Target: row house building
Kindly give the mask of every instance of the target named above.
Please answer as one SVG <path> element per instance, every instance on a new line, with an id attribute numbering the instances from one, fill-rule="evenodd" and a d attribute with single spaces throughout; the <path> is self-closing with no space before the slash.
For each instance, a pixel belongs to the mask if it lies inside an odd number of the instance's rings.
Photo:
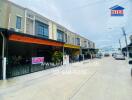
<path id="1" fill-rule="evenodd" d="M 35 12 L 27 8 L 22 7 L 7 0 L 0 0 L 0 52 L 0 61 L 1 59 L 0 66 L 0 75 L 3 79 L 21 75 L 41 70 L 46 69 L 45 66 L 30 65 L 31 61 L 30 59 L 34 57 L 40 57 L 44 56 L 44 61 L 47 62 L 52 62 L 53 60 L 53 55 L 57 52 L 62 52 L 64 56 L 65 55 L 69 55 L 69 61 L 72 62 L 77 61 L 79 57 L 79 55 L 85 55 L 86 59 L 88 57 L 86 56 L 90 51 L 95 49 L 95 43 L 83 37 L 78 34 L 73 32 L 59 24 Z M 46 67 L 49 68 L 51 67 Z"/>

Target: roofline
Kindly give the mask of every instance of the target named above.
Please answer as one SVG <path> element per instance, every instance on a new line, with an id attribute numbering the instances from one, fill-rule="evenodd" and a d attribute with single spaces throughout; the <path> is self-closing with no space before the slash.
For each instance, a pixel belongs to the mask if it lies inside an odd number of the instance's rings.
<path id="1" fill-rule="evenodd" d="M 76 35 L 87 40 L 91 42 L 94 42 L 92 41 L 91 41 L 88 39 L 84 37 L 79 34 L 77 34 L 77 33 L 70 30 L 64 26 L 63 26 L 56 22 L 46 17 L 41 14 L 34 11 L 28 8 L 22 6 L 11 1 L 7 0 L 7 2 L 22 9 L 24 10 L 28 10 L 32 12 L 37 15 L 38 15 L 46 20 L 46 21 L 51 22 L 54 24 L 55 24 L 63 28 L 64 28 L 64 30 L 71 32 L 71 33 Z"/>
<path id="2" fill-rule="evenodd" d="M 24 10 L 27 9 L 25 7 L 21 6 L 20 5 L 8 0 L 6 2 L 15 6 L 20 8 Z"/>

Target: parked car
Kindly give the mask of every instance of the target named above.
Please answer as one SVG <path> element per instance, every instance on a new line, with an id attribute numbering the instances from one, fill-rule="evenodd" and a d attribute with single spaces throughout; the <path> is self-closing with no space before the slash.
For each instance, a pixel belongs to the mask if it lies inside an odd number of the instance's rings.
<path id="1" fill-rule="evenodd" d="M 96 54 L 96 58 L 102 59 L 100 58 L 102 58 L 102 54 L 98 53 L 100 54 Z"/>
<path id="2" fill-rule="evenodd" d="M 105 57 L 109 57 L 111 55 L 109 53 L 105 53 L 104 56 Z"/>
<path id="3" fill-rule="evenodd" d="M 117 53 L 112 53 L 112 57 L 115 58 L 116 58 Z"/>
<path id="4" fill-rule="evenodd" d="M 125 56 L 122 54 L 116 54 L 115 59 L 118 60 L 125 60 Z"/>

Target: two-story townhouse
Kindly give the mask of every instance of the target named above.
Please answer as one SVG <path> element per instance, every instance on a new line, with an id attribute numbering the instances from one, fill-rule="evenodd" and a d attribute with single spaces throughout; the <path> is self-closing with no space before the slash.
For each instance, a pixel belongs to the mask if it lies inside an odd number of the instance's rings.
<path id="1" fill-rule="evenodd" d="M 0 62 L 0 63 L 2 67 L 0 67 L 0 75 L 4 80 L 6 77 L 12 77 L 29 73 L 45 69 L 45 66 L 40 66 L 40 64 L 37 64 L 33 65 L 31 60 L 35 57 L 39 57 L 43 58 L 45 62 L 52 62 L 52 56 L 55 51 L 59 51 L 64 53 L 62 54 L 66 54 L 69 55 L 71 60 L 75 61 L 76 59 L 80 54 L 80 48 L 87 48 L 88 44 L 87 45 L 88 40 L 77 34 L 69 30 L 55 22 L 27 8 L 22 7 L 9 1 L 5 0 L 0 0 L 0 45 L 2 45 L 0 48 L 0 58 L 2 58 L 1 62 L 2 61 L 8 63 L 4 63 Z M 92 48 L 91 41 L 90 42 L 90 48 Z M 17 68 L 20 72 L 15 72 L 16 70 Z M 49 67 L 46 68 L 50 68 L 50 65 Z"/>
<path id="2" fill-rule="evenodd" d="M 94 52 L 95 54 L 96 49 L 95 48 L 95 43 L 89 40 L 88 39 L 81 36 L 80 37 L 81 43 L 80 44 L 81 48 L 80 49 L 80 54 L 85 58 L 83 59 L 87 59 L 91 58 L 91 56 Z"/>
<path id="3" fill-rule="evenodd" d="M 4 76 L 3 77 L 4 80 L 7 74 L 7 77 L 12 77 L 37 71 L 44 69 L 45 69 L 44 66 L 40 66 L 40 63 L 37 67 L 37 63 L 36 65 L 32 65 L 32 60 L 35 57 L 39 57 L 43 58 L 45 62 L 52 62 L 52 56 L 55 51 L 58 51 L 63 52 L 63 47 L 64 43 L 63 38 L 61 40 L 61 35 L 56 35 L 59 34 L 62 32 L 58 27 L 56 27 L 55 23 L 54 23 L 46 18 L 26 8 L 24 8 L 13 3 L 8 1 L 2 1 L 3 4 L 2 4 L 4 8 L 1 8 L 2 11 L 5 7 L 6 8 L 5 12 L 0 12 L 7 17 L 0 19 L 0 21 L 4 21 L 1 23 L 0 32 L 0 44 L 2 45 L 0 51 L 2 52 L 0 55 L 2 59 L 1 61 L 5 62 L 9 62 L 5 64 L 0 63 L 2 67 L 0 72 L 3 72 L 0 76 Z M 17 68 L 19 72 L 15 73 L 15 71 Z M 31 65 L 30 67 L 30 69 L 28 65 Z"/>
<path id="4" fill-rule="evenodd" d="M 68 30 L 66 32 L 67 41 L 65 41 L 64 49 L 64 53 L 67 55 L 69 55 L 70 62 L 74 62 L 79 60 L 78 59 L 80 54 L 80 45 L 77 45 L 76 42 L 76 37 L 78 35 Z"/>

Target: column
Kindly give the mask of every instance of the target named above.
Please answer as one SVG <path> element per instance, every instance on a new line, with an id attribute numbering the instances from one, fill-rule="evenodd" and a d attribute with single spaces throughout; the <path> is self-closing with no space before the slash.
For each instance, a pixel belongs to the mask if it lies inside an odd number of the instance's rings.
<path id="1" fill-rule="evenodd" d="M 33 24 L 33 35 L 35 35 L 35 19 L 36 19 L 34 15 Z"/>
<path id="2" fill-rule="evenodd" d="M 3 80 L 6 80 L 6 60 L 5 53 L 6 49 L 5 51 L 6 45 L 6 39 L 3 33 L 1 31 L 2 40 L 3 38 L 2 49 L 2 74 Z"/>
<path id="3" fill-rule="evenodd" d="M 24 33 L 26 33 L 27 29 L 26 31 L 27 25 L 26 27 L 27 21 L 27 10 L 25 10 L 25 14 L 24 25 Z"/>

